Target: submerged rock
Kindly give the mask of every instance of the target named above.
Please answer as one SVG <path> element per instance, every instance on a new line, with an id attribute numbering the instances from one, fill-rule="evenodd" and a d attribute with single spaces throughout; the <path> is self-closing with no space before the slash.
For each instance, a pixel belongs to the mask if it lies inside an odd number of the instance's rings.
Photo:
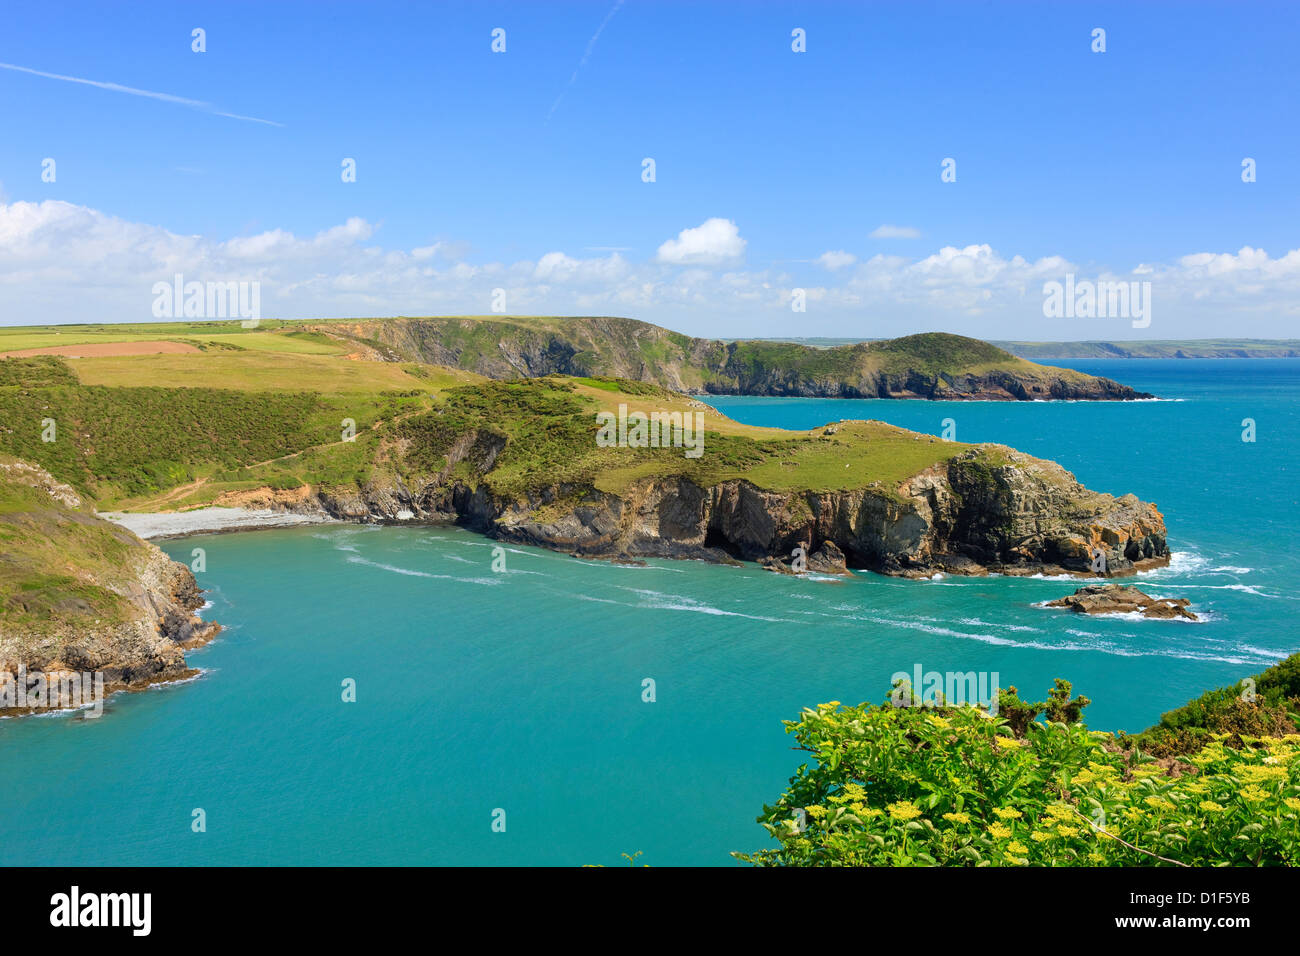
<path id="1" fill-rule="evenodd" d="M 1089 614 L 1140 613 L 1145 617 L 1161 619 L 1183 618 L 1194 621 L 1199 620 L 1198 616 L 1186 609 L 1190 603 L 1188 599 L 1154 598 L 1136 587 L 1108 584 L 1104 585 L 1089 585 L 1078 589 L 1073 594 L 1047 603 L 1042 606 L 1068 608 L 1076 612 Z"/>

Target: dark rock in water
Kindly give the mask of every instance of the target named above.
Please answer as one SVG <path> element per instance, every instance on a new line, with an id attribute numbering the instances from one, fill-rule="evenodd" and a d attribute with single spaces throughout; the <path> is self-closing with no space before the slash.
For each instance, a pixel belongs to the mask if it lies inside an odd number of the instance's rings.
<path id="1" fill-rule="evenodd" d="M 1187 598 L 1167 599 L 1153 598 L 1135 587 L 1110 584 L 1102 585 L 1090 585 L 1077 589 L 1074 594 L 1046 603 L 1045 607 L 1065 607 L 1080 613 L 1093 614 L 1124 613 L 1139 612 L 1145 617 L 1163 619 L 1182 618 L 1195 621 L 1200 619 L 1186 608 L 1191 604 Z"/>
<path id="2" fill-rule="evenodd" d="M 807 569 L 816 573 L 845 575 L 850 573 L 847 568 L 845 554 L 833 541 L 825 541 L 818 550 L 807 558 Z"/>
<path id="3" fill-rule="evenodd" d="M 807 545 L 802 543 L 798 547 L 803 548 L 806 555 L 803 568 L 798 569 L 784 560 L 773 556 L 762 556 L 758 562 L 764 569 L 779 573 L 792 574 L 800 574 L 809 572 L 832 575 L 848 575 L 852 573 L 847 569 L 845 554 L 834 542 L 826 541 L 813 553 L 807 555 Z"/>

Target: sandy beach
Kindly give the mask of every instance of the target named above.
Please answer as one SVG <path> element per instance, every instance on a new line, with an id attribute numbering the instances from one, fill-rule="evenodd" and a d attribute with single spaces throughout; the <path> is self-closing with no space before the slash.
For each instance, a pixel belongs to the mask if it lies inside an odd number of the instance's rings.
<path id="1" fill-rule="evenodd" d="M 251 509 L 220 507 L 211 507 L 185 512 L 140 513 L 99 513 L 100 517 L 122 525 L 141 538 L 152 539 L 179 537 L 196 534 L 298 526 L 311 524 L 334 523 L 338 520 L 323 514 L 303 514 L 263 509 Z"/>

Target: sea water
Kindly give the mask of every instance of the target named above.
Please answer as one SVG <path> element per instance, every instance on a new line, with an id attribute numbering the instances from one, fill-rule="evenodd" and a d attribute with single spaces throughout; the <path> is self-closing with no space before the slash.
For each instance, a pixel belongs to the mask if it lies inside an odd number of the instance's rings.
<path id="1" fill-rule="evenodd" d="M 193 537 L 162 544 L 187 565 L 203 548 L 209 617 L 227 626 L 215 643 L 186 655 L 203 674 L 189 682 L 111 698 L 100 719 L 60 716 L 0 720 L 0 865 L 459 864 L 623 864 L 623 852 L 652 865 L 733 863 L 727 853 L 769 843 L 754 819 L 803 759 L 781 724 L 822 701 L 883 701 L 894 673 L 975 671 L 1040 700 L 1057 676 L 1093 700 L 1084 715 L 1096 729 L 1138 731 L 1205 689 L 1237 682 L 1300 649 L 1297 561 L 1300 360 L 1116 360 L 1063 363 L 1158 394 L 1161 400 L 1135 403 L 954 403 L 713 397 L 708 400 L 739 421 L 802 429 L 845 418 L 873 418 L 966 442 L 997 441 L 1064 464 L 1089 488 L 1156 502 L 1167 520 L 1173 564 L 1128 580 L 1158 596 L 1188 597 L 1201 622 L 1086 617 L 1037 605 L 1077 588 L 1078 579 L 940 577 L 913 582 L 861 573 L 846 582 L 671 560 L 627 567 L 494 542 L 458 528 L 332 526 Z"/>

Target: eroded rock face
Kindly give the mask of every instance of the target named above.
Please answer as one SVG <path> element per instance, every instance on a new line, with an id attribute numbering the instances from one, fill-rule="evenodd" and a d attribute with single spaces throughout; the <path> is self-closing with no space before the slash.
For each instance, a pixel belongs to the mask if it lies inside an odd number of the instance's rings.
<path id="1" fill-rule="evenodd" d="M 557 374 L 573 376 L 601 375 L 654 383 L 685 394 L 701 389 L 709 393 L 836 398 L 886 398 L 948 400 L 1129 400 L 1152 397 L 1109 379 L 1059 371 L 1053 367 L 1019 363 L 1012 368 L 973 373 L 956 366 L 943 373 L 913 368 L 887 372 L 868 359 L 874 346 L 868 343 L 825 349 L 785 343 L 779 359 L 756 359 L 750 343 L 689 338 L 651 324 L 623 317 L 569 317 L 553 327 L 533 327 L 472 319 L 418 318 L 340 323 L 311 327 L 316 331 L 348 342 L 368 358 L 386 361 L 412 360 L 466 369 L 501 381 Z M 959 336 L 941 335 L 941 339 L 971 343 L 988 351 L 986 356 L 1014 361 L 1014 357 L 1000 349 Z M 827 356 L 840 356 L 832 371 L 827 369 Z M 483 348 L 485 335 L 495 347 Z"/>
<path id="2" fill-rule="evenodd" d="M 416 490 L 399 483 L 342 497 L 320 496 L 320 507 L 338 517 L 397 521 L 399 508 L 418 521 L 454 521 L 495 537 L 587 556 L 691 558 L 718 561 L 777 559 L 786 563 L 798 544 L 830 574 L 847 565 L 894 575 L 920 577 L 937 573 L 1123 575 L 1169 563 L 1165 524 L 1157 508 L 1130 495 L 1117 498 L 1087 490 L 1060 466 L 998 446 L 981 446 L 909 479 L 897 488 L 872 487 L 838 491 L 768 491 L 740 479 L 703 487 L 681 477 L 643 479 L 618 496 L 587 487 L 560 485 L 540 487 L 517 499 L 496 498 L 485 486 L 437 475 Z"/>
<path id="3" fill-rule="evenodd" d="M 205 603 L 190 568 L 173 560 L 153 544 L 138 539 L 128 531 L 81 510 L 81 503 L 73 491 L 33 465 L 10 466 L 3 477 L 48 493 L 49 509 L 39 509 L 56 545 L 60 534 L 86 533 L 88 529 L 105 529 L 126 546 L 123 563 L 96 569 L 76 568 L 80 583 L 104 589 L 121 598 L 122 610 L 111 620 L 95 620 L 85 602 L 72 596 L 55 607 L 50 617 L 33 625 L 19 625 L 0 616 L 0 675 L 27 673 L 30 687 L 40 674 L 101 672 L 105 693 L 184 678 L 196 672 L 185 661 L 184 650 L 205 644 L 221 629 L 218 623 L 201 621 L 194 612 Z M 0 704 L 0 713 L 14 711 Z M 32 708 L 17 708 L 21 714 Z"/>
<path id="4" fill-rule="evenodd" d="M 1079 613 L 1094 614 L 1140 613 L 1145 617 L 1161 619 L 1181 618 L 1194 621 L 1199 620 L 1198 616 L 1187 609 L 1190 603 L 1187 598 L 1167 599 L 1154 598 L 1133 586 L 1109 585 L 1089 585 L 1078 589 L 1071 595 L 1045 603 L 1044 607 L 1064 607 Z"/>
<path id="5" fill-rule="evenodd" d="M 204 603 L 191 572 L 151 545 L 156 554 L 149 557 L 136 583 L 125 596 L 141 610 L 139 620 L 113 624 L 57 627 L 39 634 L 12 632 L 0 627 L 0 672 L 17 674 L 21 668 L 28 673 L 68 671 L 103 673 L 106 693 L 122 689 L 139 689 L 155 683 L 181 679 L 197 673 L 185 662 L 184 651 L 209 642 L 221 628 L 218 623 L 201 621 L 193 612 Z"/>

